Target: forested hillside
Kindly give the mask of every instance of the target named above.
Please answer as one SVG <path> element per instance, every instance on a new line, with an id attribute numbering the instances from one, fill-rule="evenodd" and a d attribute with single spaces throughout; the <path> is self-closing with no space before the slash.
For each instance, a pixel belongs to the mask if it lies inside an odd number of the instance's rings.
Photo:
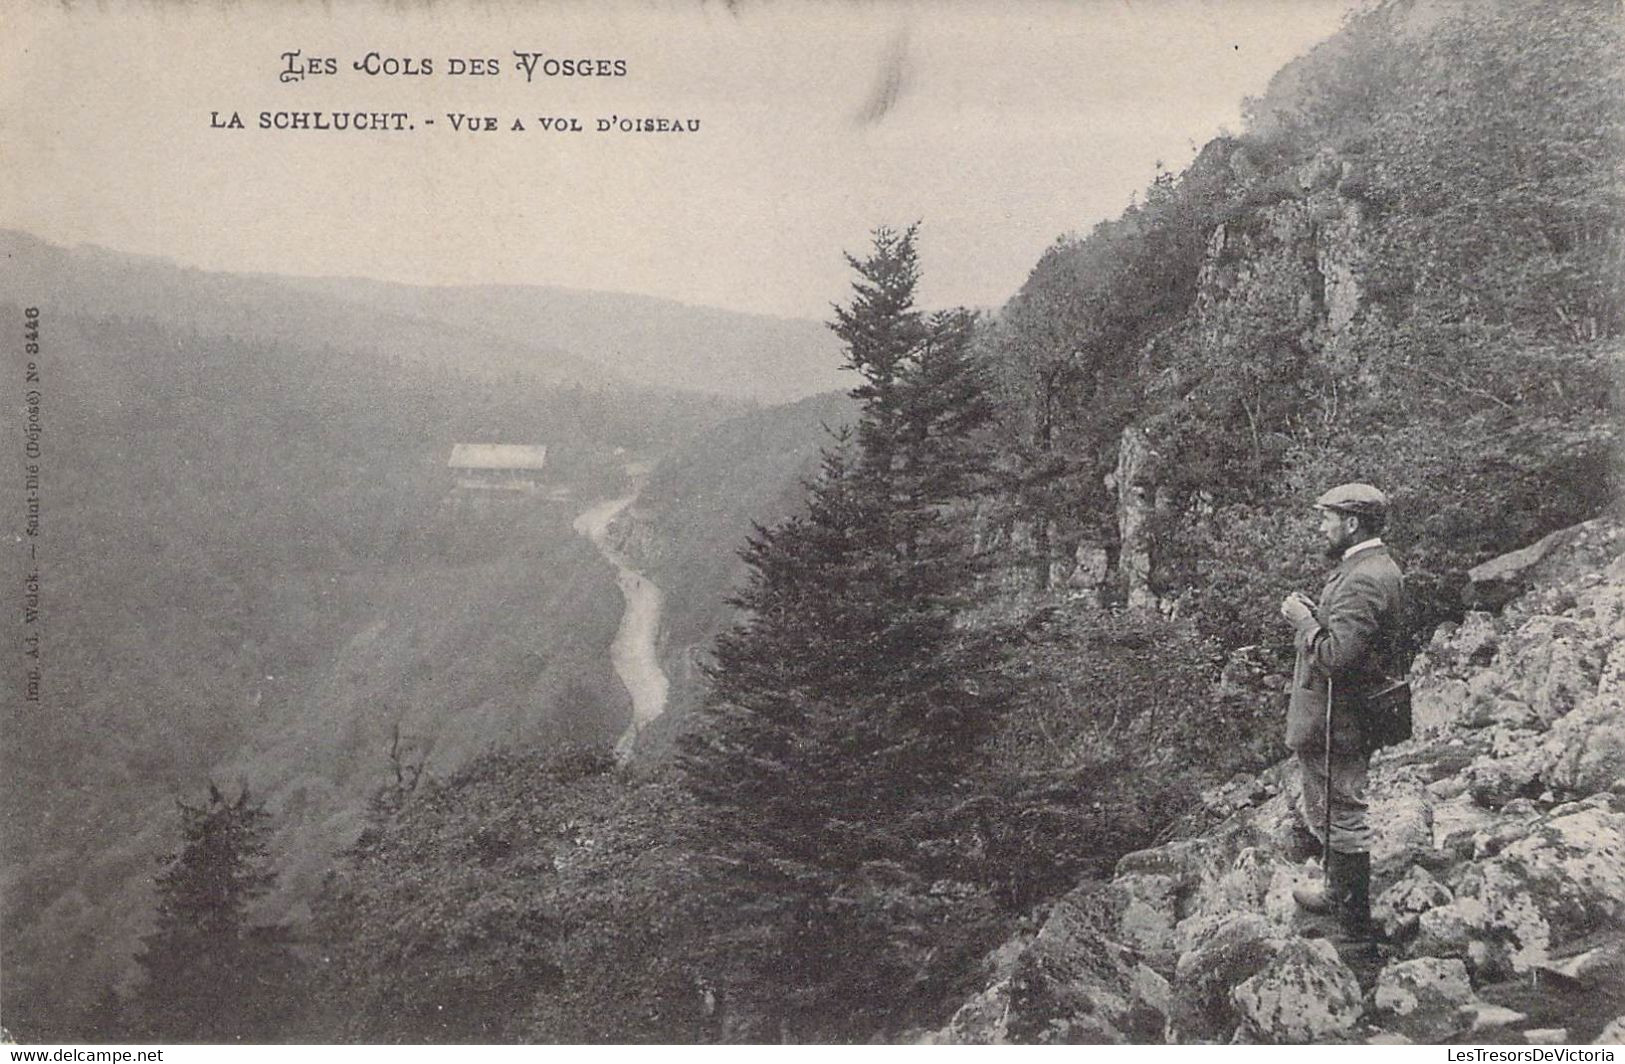
<path id="1" fill-rule="evenodd" d="M 1200 789 L 1275 761 L 1289 647 L 1275 611 L 1285 591 L 1319 586 L 1310 500 L 1334 482 L 1371 480 L 1394 497 L 1390 541 L 1417 590 L 1416 641 L 1461 613 L 1469 566 L 1606 510 L 1619 489 L 1618 417 L 1625 315 L 1624 52 L 1618 4 L 1394 0 L 1369 8 L 1250 103 L 1247 128 L 1207 144 L 1183 173 L 1160 173 L 1122 216 L 1056 240 L 1004 308 L 987 317 L 917 308 L 916 227 L 880 227 L 871 248 L 851 249 L 854 281 L 831 322 L 853 372 L 849 426 L 812 472 L 757 454 L 764 525 L 713 545 L 716 573 L 744 563 L 730 624 L 706 658 L 704 698 L 674 721 L 675 754 L 623 772 L 595 752 L 496 751 L 444 781 L 382 790 L 358 844 L 337 864 L 307 925 L 280 929 L 307 943 L 276 962 L 306 966 L 317 993 L 277 1028 L 288 1039 L 403 1040 L 857 1041 L 903 1039 L 941 1026 L 983 981 L 982 958 L 1077 887 L 1201 814 Z M 650 560 L 723 534 L 703 513 L 704 483 L 721 490 L 738 465 L 690 463 L 642 517 L 682 543 L 630 542 Z M 773 520 L 787 478 L 809 477 L 792 514 Z M 168 1001 L 180 1015 L 235 1007 L 208 997 Z M 151 985 L 117 1022 L 138 1029 Z"/>
<path id="2" fill-rule="evenodd" d="M 8 1029 L 70 1033 L 99 994 L 123 980 L 142 930 L 151 922 L 154 860 L 170 847 L 177 798 L 193 802 L 211 777 L 225 787 L 248 780 L 278 815 L 268 824 L 280 888 L 263 899 L 266 912 L 301 910 L 337 851 L 354 840 L 369 795 L 389 775 L 391 733 L 399 733 L 402 758 L 445 772 L 495 743 L 609 740 L 623 728 L 628 710 L 606 648 L 617 629 L 619 598 L 611 571 L 570 525 L 578 505 L 623 486 L 621 448 L 660 448 L 737 409 L 702 397 L 677 397 L 603 380 L 578 386 L 557 363 L 510 344 L 462 349 L 491 359 L 476 365 L 435 363 L 432 347 L 455 341 L 451 331 L 395 323 L 349 348 L 364 313 L 289 300 L 301 308 L 278 327 L 273 284 L 244 288 L 119 259 L 104 277 L 95 255 L 14 244 L 5 263 L 8 296 L 62 278 L 42 304 L 41 704 L 24 703 L 20 653 L 4 671 L 4 1007 Z M 466 439 L 534 442 L 549 446 L 551 502 L 477 508 L 457 500 L 446 461 L 453 444 Z M 100 313 L 134 290 L 154 296 L 146 312 Z M 208 294 L 232 292 L 242 328 L 227 327 Z M 201 315 L 184 325 L 158 311 L 202 305 Z M 267 322 L 246 309 L 268 300 Z"/>

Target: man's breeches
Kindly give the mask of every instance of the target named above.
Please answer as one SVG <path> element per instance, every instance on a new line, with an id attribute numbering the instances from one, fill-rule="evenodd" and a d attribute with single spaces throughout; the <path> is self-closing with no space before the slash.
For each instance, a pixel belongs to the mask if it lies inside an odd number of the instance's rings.
<path id="1" fill-rule="evenodd" d="M 1367 820 L 1366 792 L 1368 773 L 1368 754 L 1340 754 L 1333 752 L 1330 763 L 1331 821 L 1331 848 L 1341 853 L 1368 853 L 1371 846 L 1371 833 Z M 1297 755 L 1301 771 L 1302 797 L 1299 811 L 1312 833 L 1325 846 L 1326 806 L 1327 784 L 1323 752 L 1299 751 Z"/>

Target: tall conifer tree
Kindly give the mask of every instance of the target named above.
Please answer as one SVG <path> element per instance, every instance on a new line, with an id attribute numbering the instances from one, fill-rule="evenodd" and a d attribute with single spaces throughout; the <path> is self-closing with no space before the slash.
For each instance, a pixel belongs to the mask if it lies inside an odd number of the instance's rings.
<path id="1" fill-rule="evenodd" d="M 963 757 L 991 715 L 990 640 L 975 637 L 958 619 L 973 602 L 978 568 L 966 511 L 987 480 L 978 434 L 992 414 L 984 383 L 969 350 L 974 318 L 964 310 L 926 316 L 913 306 L 918 272 L 914 229 L 877 231 L 872 255 L 850 261 L 857 273 L 850 305 L 836 308 L 833 325 L 861 382 L 851 393 L 862 405 L 855 430 L 839 438 L 808 487 L 807 512 L 774 528 L 758 528 L 742 553 L 751 574 L 735 602 L 743 619 L 717 642 L 711 697 L 682 745 L 685 779 L 709 812 L 700 843 L 725 869 L 744 923 L 731 948 L 745 964 L 739 980 L 778 990 L 774 1008 L 793 1037 L 836 1037 L 854 1031 L 902 975 L 887 962 L 898 932 L 889 915 L 855 902 L 880 866 L 902 884 L 927 875 L 926 839 Z"/>

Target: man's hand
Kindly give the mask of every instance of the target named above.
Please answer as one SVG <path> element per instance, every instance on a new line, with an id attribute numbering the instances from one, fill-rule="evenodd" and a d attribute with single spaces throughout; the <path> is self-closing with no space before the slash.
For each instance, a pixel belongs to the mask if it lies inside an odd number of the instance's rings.
<path id="1" fill-rule="evenodd" d="M 1313 618 L 1313 604 L 1303 593 L 1295 591 L 1286 596 L 1283 600 L 1280 609 L 1281 615 L 1291 624 L 1296 627 Z"/>

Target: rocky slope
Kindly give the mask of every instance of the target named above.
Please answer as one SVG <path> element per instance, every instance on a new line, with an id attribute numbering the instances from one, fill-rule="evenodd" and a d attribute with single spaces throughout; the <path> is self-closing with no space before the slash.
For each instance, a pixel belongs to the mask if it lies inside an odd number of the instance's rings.
<path id="1" fill-rule="evenodd" d="M 1291 888 L 1320 875 L 1314 863 L 1289 859 L 1297 777 L 1289 763 L 1210 791 L 1186 837 L 1122 858 L 1111 881 L 1086 883 L 1054 904 L 1035 927 L 988 958 L 988 983 L 932 1040 L 953 1043 L 1102 1042 L 1619 1042 L 1625 1028 L 1625 528 L 1599 518 L 1473 570 L 1470 602 L 1499 609 L 1469 612 L 1460 625 L 1442 625 L 1414 666 L 1416 735 L 1374 756 L 1370 800 L 1375 833 L 1373 911 L 1390 940 L 1378 947 L 1333 949 L 1294 908 Z"/>

